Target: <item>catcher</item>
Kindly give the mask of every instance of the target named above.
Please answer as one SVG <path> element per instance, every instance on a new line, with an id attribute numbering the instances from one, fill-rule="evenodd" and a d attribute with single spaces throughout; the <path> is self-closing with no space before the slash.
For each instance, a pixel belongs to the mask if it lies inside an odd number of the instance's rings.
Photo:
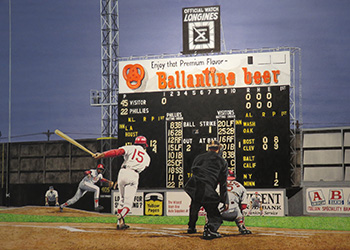
<path id="1" fill-rule="evenodd" d="M 229 208 L 221 213 L 223 220 L 228 221 L 235 221 L 236 224 L 241 235 L 242 234 L 251 234 L 252 232 L 245 227 L 244 218 L 242 211 L 247 208 L 247 192 L 245 188 L 240 183 L 235 180 L 234 174 L 230 169 L 227 179 L 227 188 L 229 200 Z"/>
<path id="2" fill-rule="evenodd" d="M 100 211 L 104 209 L 104 207 L 100 205 L 99 204 L 99 200 L 100 188 L 96 185 L 94 184 L 99 181 L 104 182 L 108 182 L 110 188 L 115 184 L 111 181 L 104 178 L 103 177 L 104 168 L 103 164 L 99 164 L 96 169 L 91 169 L 84 172 L 85 176 L 81 181 L 79 184 L 78 188 L 75 195 L 70 199 L 66 202 L 60 205 L 60 211 L 62 212 L 64 207 L 70 206 L 71 205 L 77 202 L 80 198 L 84 196 L 86 192 L 94 192 L 94 203 L 95 211 Z"/>

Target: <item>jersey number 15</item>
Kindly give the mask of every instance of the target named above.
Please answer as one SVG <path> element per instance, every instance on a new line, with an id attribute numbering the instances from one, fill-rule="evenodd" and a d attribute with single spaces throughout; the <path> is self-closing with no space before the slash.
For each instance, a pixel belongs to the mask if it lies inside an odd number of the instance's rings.
<path id="1" fill-rule="evenodd" d="M 135 149 L 133 154 L 132 156 L 132 160 L 136 160 L 138 163 L 142 163 L 144 158 L 143 155 L 144 157 L 144 152 L 140 151 L 136 149 Z"/>

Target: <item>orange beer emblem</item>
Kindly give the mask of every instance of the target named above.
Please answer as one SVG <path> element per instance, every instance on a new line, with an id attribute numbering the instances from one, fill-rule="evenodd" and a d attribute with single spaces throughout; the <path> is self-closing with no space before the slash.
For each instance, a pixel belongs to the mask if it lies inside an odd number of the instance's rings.
<path id="1" fill-rule="evenodd" d="M 123 69 L 123 76 L 126 81 L 127 86 L 131 89 L 136 89 L 140 87 L 142 79 L 144 78 L 145 73 L 144 69 L 140 64 L 136 64 L 132 65 L 133 64 L 127 64 Z"/>

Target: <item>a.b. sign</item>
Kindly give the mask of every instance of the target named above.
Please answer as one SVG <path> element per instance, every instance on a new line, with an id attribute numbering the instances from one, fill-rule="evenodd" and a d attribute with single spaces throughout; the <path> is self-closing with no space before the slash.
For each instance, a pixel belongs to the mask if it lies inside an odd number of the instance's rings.
<path id="1" fill-rule="evenodd" d="M 220 6 L 209 6 L 205 7 L 195 7 L 183 8 L 183 54 L 205 53 L 214 52 L 220 52 Z"/>

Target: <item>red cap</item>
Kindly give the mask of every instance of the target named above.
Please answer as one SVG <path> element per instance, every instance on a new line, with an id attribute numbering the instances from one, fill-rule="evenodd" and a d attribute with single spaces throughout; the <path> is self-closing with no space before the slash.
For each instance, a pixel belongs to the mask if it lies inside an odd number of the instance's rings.
<path id="1" fill-rule="evenodd" d="M 236 179 L 234 175 L 234 172 L 232 170 L 228 170 L 228 175 L 227 180 L 230 181 L 235 180 Z"/>
<path id="2" fill-rule="evenodd" d="M 148 146 L 146 137 L 142 136 L 139 136 L 135 138 L 135 140 L 134 144 L 137 145 L 135 144 L 141 145 L 145 145 L 147 148 Z"/>

